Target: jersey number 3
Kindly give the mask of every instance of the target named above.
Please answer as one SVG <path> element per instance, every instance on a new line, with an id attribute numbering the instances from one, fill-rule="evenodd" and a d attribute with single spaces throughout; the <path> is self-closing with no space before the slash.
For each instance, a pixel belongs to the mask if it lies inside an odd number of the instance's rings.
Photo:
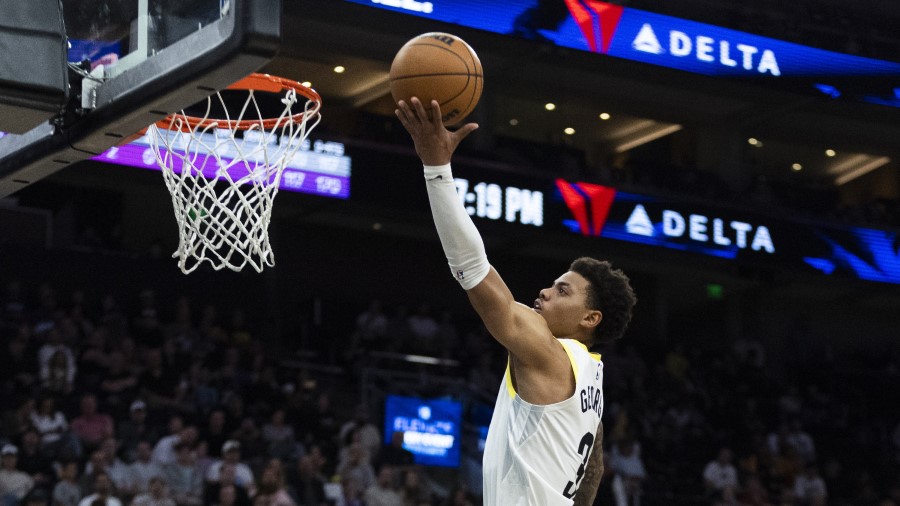
<path id="1" fill-rule="evenodd" d="M 570 481 L 567 484 L 562 494 L 567 498 L 571 499 L 576 493 L 579 485 L 584 475 L 587 462 L 589 458 L 592 446 L 594 442 L 594 434 L 589 432 L 582 437 L 578 449 L 578 454 L 583 456 L 583 460 L 577 471 L 577 475 L 574 482 Z"/>

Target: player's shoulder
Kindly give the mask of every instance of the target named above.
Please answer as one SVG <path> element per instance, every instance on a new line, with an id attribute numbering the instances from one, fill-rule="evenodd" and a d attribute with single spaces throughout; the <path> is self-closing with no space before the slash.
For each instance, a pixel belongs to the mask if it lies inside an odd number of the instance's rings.
<path id="1" fill-rule="evenodd" d="M 597 362 L 601 361 L 601 354 L 590 351 L 586 345 L 578 340 L 567 338 L 558 339 L 563 346 L 572 353 L 577 354 L 575 355 L 586 357 Z"/>

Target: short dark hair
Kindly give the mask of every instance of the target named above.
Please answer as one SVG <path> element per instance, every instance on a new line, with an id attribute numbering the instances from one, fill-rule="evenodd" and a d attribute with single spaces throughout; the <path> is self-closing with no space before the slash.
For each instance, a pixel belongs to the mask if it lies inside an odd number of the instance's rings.
<path id="1" fill-rule="evenodd" d="M 593 332 L 594 344 L 607 343 L 621 338 L 627 328 L 633 313 L 633 308 L 637 300 L 627 275 L 619 269 L 613 269 L 611 264 L 607 261 L 602 261 L 589 257 L 582 257 L 573 261 L 569 269 L 585 278 L 589 283 L 586 303 L 589 308 L 601 311 L 603 315 L 602 321 Z"/>

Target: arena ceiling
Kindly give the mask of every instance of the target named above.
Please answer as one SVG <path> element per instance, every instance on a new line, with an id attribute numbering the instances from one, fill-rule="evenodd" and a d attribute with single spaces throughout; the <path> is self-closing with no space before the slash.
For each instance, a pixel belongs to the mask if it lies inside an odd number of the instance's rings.
<path id="1" fill-rule="evenodd" d="M 394 53 L 408 38 L 428 30 L 452 30 L 476 47 L 485 69 L 486 92 L 473 119 L 494 134 L 542 143 L 571 146 L 582 150 L 590 157 L 607 157 L 672 134 L 720 127 L 736 132 L 727 148 L 746 162 L 741 167 L 772 179 L 797 180 L 820 186 L 841 185 L 877 170 L 898 172 L 900 113 L 895 109 L 857 104 L 837 104 L 812 97 L 719 80 L 498 36 L 457 27 L 437 26 L 410 16 L 399 26 L 395 15 L 340 2 L 303 1 L 286 3 L 283 52 L 264 70 L 311 83 L 326 101 L 326 117 L 340 118 L 359 110 L 391 118 L 394 106 L 390 97 L 388 73 Z M 548 101 L 557 105 L 552 113 L 543 108 Z M 347 71 L 338 75 L 333 68 L 341 64 Z M 575 129 L 574 136 L 562 133 L 567 126 Z M 603 112 L 610 114 L 609 120 L 598 119 Z"/>

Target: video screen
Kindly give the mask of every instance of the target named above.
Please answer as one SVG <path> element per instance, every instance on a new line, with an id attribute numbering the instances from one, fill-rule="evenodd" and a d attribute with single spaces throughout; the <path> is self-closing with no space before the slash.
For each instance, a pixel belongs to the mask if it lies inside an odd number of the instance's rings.
<path id="1" fill-rule="evenodd" d="M 443 399 L 430 399 L 389 395 L 385 401 L 385 413 L 384 432 L 385 444 L 389 444 L 395 431 L 404 433 L 403 447 L 414 454 L 416 464 L 429 466 L 458 467 L 460 460 L 460 433 L 462 406 L 459 401 Z"/>

